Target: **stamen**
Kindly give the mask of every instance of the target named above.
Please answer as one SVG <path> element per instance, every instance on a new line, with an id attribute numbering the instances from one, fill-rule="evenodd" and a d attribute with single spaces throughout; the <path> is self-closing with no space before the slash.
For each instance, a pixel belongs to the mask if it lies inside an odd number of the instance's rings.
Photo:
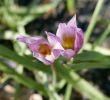
<path id="1" fill-rule="evenodd" d="M 40 53 L 41 54 L 44 56 L 46 56 L 50 54 L 51 54 L 51 48 L 46 44 L 41 44 L 38 49 L 38 50 Z"/>
<path id="2" fill-rule="evenodd" d="M 65 49 L 74 49 L 74 46 L 75 42 L 74 44 L 75 40 L 75 37 L 73 36 L 63 36 L 63 40 L 62 45 L 64 48 Z"/>

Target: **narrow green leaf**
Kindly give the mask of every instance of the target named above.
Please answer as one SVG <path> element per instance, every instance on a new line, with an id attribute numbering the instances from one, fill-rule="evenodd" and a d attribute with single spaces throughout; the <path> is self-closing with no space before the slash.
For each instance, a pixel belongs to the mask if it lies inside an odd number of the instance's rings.
<path id="1" fill-rule="evenodd" d="M 103 43 L 107 37 L 110 32 L 110 23 L 109 23 L 107 28 L 106 29 L 96 41 L 93 46 L 99 45 L 103 44 Z"/>
<path id="2" fill-rule="evenodd" d="M 62 78 L 66 80 L 68 83 L 72 84 L 73 88 L 74 88 L 86 96 L 91 100 L 110 100 L 109 98 L 102 93 L 97 89 L 94 87 L 84 79 L 82 78 L 76 73 L 70 69 L 68 67 L 70 66 L 64 67 L 62 63 L 62 66 L 57 62 L 56 61 L 55 66 L 57 74 L 58 75 Z"/>
<path id="3" fill-rule="evenodd" d="M 97 61 L 103 61 L 103 62 L 108 60 L 108 57 L 105 56 L 100 53 L 93 51 L 87 51 L 82 53 L 81 53 L 77 55 L 76 56 L 74 59 L 74 61 L 85 62 L 83 61 L 88 62 L 93 61 L 97 62 L 95 61 L 99 62 Z"/>
<path id="4" fill-rule="evenodd" d="M 64 100 L 70 100 L 72 92 L 72 85 L 71 84 L 67 84 L 66 91 L 65 90 Z"/>
<path id="5" fill-rule="evenodd" d="M 30 78 L 22 74 L 20 74 L 13 69 L 9 66 L 4 63 L 1 63 L 0 61 L 0 70 L 10 75 L 11 75 L 12 78 L 18 82 L 24 84 L 24 85 L 37 91 L 39 91 L 45 95 L 47 95 L 47 94 L 46 90 L 42 84 L 36 82 Z"/>
<path id="6" fill-rule="evenodd" d="M 105 0 L 98 0 L 96 7 L 92 16 L 90 24 L 89 24 L 87 29 L 85 33 L 85 45 L 87 43 L 89 39 L 93 29 L 94 28 L 97 21 L 97 19 L 102 7 L 103 7 L 104 1 Z"/>
<path id="7" fill-rule="evenodd" d="M 106 56 L 94 51 L 88 51 L 81 53 L 77 55 L 74 59 L 72 64 L 64 65 L 66 66 L 70 66 L 73 70 L 77 71 L 78 70 L 86 69 L 101 68 L 110 68 L 110 58 L 107 56 Z"/>
<path id="8" fill-rule="evenodd" d="M 16 83 L 14 96 L 14 100 L 17 100 L 19 98 L 21 90 L 20 84 L 18 83 Z"/>
<path id="9" fill-rule="evenodd" d="M 32 61 L 25 57 L 20 56 L 15 52 L 1 45 L 0 46 L 0 56 L 2 56 L 10 59 L 18 63 L 19 64 L 23 65 L 24 67 L 30 70 L 39 70 L 44 72 L 51 73 L 50 67 L 46 65 L 45 65 L 42 63 L 36 60 L 36 62 L 32 62 Z"/>
<path id="10" fill-rule="evenodd" d="M 110 68 L 110 63 L 108 62 L 109 63 L 105 62 L 107 63 L 101 62 L 83 62 L 79 63 L 73 64 L 75 63 L 67 65 L 69 66 L 75 71 L 84 70 L 82 69 L 87 69 L 100 68 L 98 69 L 106 68 Z M 65 66 L 67 66 L 66 64 Z"/>

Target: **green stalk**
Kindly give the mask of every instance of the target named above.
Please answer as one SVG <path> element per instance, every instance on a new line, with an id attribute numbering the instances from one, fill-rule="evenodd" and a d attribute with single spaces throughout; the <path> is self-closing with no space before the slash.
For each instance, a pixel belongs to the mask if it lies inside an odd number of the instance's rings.
<path id="1" fill-rule="evenodd" d="M 55 66 L 53 65 L 49 66 L 51 67 L 52 75 L 52 85 L 51 83 L 49 84 L 47 80 L 48 87 L 48 91 L 50 95 L 49 94 L 50 100 L 61 100 L 61 99 L 57 92 L 56 91 L 56 73 Z"/>
<path id="2" fill-rule="evenodd" d="M 70 100 L 72 91 L 72 85 L 68 83 L 67 86 L 64 97 L 64 100 Z"/>
<path id="3" fill-rule="evenodd" d="M 65 85 L 66 83 L 67 82 L 63 79 L 62 78 L 58 84 L 57 82 L 56 89 L 57 91 L 61 90 Z"/>
<path id="4" fill-rule="evenodd" d="M 15 88 L 16 90 L 14 96 L 14 100 L 18 100 L 20 93 L 20 84 L 16 83 L 16 87 Z"/>
<path id="5" fill-rule="evenodd" d="M 97 19 L 102 7 L 103 7 L 104 0 L 98 0 L 95 10 L 92 16 L 91 21 L 85 33 L 85 43 L 83 44 L 86 44 L 87 43 L 89 39 L 93 29 L 97 21 Z"/>
<path id="6" fill-rule="evenodd" d="M 52 84 L 55 89 L 56 83 L 56 75 L 55 66 L 53 65 L 51 65 L 52 75 Z"/>
<path id="7" fill-rule="evenodd" d="M 70 15 L 73 15 L 75 12 L 75 0 L 67 0 L 67 8 Z"/>
<path id="8" fill-rule="evenodd" d="M 34 71 L 34 73 L 36 80 L 37 81 L 45 86 L 46 90 L 48 94 L 49 100 L 60 100 L 60 97 L 56 91 L 56 73 L 53 65 L 51 66 L 50 66 L 52 70 L 52 77 L 51 75 L 52 79 L 52 83 L 48 81 L 50 80 L 49 79 L 47 73 L 46 73 L 39 71 Z"/>
<path id="9" fill-rule="evenodd" d="M 49 100 L 61 100 L 60 96 L 58 94 L 55 90 L 53 86 L 48 84 L 48 90 L 47 88 L 49 96 Z"/>
<path id="10" fill-rule="evenodd" d="M 94 46 L 95 47 L 97 45 L 101 45 L 104 41 L 110 32 L 110 23 L 104 32 L 95 43 Z"/>

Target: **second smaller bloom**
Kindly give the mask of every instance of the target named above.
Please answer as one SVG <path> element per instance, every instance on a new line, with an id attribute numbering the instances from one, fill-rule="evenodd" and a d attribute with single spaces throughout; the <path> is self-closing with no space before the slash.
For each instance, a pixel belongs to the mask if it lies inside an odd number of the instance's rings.
<path id="1" fill-rule="evenodd" d="M 51 64 L 55 61 L 54 60 L 58 58 L 60 54 L 60 50 L 57 49 L 57 46 L 61 47 L 60 46 L 60 45 L 56 40 L 56 42 L 54 45 L 51 41 L 51 40 L 48 41 L 41 37 L 31 37 L 19 36 L 17 39 L 18 41 L 26 43 L 30 50 L 33 52 L 33 56 L 45 64 L 48 64 L 46 65 Z"/>

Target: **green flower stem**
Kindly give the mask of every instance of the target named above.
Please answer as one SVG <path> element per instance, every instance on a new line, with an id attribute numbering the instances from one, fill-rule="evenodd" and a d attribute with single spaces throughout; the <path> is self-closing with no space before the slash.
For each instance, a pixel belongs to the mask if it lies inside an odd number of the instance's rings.
<path id="1" fill-rule="evenodd" d="M 98 0 L 95 10 L 92 16 L 91 21 L 85 33 L 85 43 L 83 44 L 86 44 L 87 43 L 89 39 L 93 29 L 97 21 L 97 19 L 102 7 L 103 7 L 104 0 Z"/>
<path id="2" fill-rule="evenodd" d="M 48 75 L 47 74 L 40 71 L 34 71 L 35 76 L 36 80 L 37 81 L 45 86 L 46 90 L 48 94 L 49 99 L 52 100 L 60 100 L 60 97 L 55 90 L 55 89 L 53 85 L 53 84 L 50 83 L 48 79 Z"/>
<path id="3" fill-rule="evenodd" d="M 96 42 L 95 41 L 94 47 L 97 45 L 101 45 L 104 41 L 110 32 L 110 24 L 109 24 L 105 31 L 104 30 L 104 34 L 103 32 L 102 34 Z"/>
<path id="4" fill-rule="evenodd" d="M 48 90 L 50 95 L 48 96 L 50 96 L 50 100 L 61 100 L 61 97 L 57 94 L 56 89 L 56 80 L 57 82 L 56 74 L 56 70 L 54 64 L 53 64 L 49 67 L 51 67 L 52 75 L 52 84 L 49 84 L 48 82 Z"/>
<path id="5" fill-rule="evenodd" d="M 56 85 L 56 79 L 57 81 L 56 76 L 55 66 L 53 65 L 51 65 L 52 75 L 52 84 L 55 89 Z"/>
<path id="6" fill-rule="evenodd" d="M 49 97 L 50 99 L 48 100 L 61 100 L 61 99 L 57 92 L 56 92 L 54 87 L 52 86 L 54 85 L 48 85 L 47 92 L 48 90 Z"/>
<path id="7" fill-rule="evenodd" d="M 66 82 L 63 78 L 59 83 L 57 83 L 56 87 L 57 91 L 58 91 L 63 88 L 66 84 Z"/>
<path id="8" fill-rule="evenodd" d="M 75 0 L 67 0 L 67 8 L 70 15 L 73 15 L 75 12 Z"/>
<path id="9" fill-rule="evenodd" d="M 52 71 L 52 82 L 53 83 L 49 82 L 48 75 L 46 73 L 39 71 L 33 71 L 34 75 L 35 75 L 36 81 L 37 81 L 45 86 L 46 90 L 48 94 L 49 99 L 52 100 L 60 100 L 60 96 L 57 94 L 56 89 L 56 73 L 54 67 L 54 65 L 49 66 L 51 67 Z"/>
<path id="10" fill-rule="evenodd" d="M 73 88 L 71 84 L 68 83 L 67 86 L 64 97 L 64 100 L 70 100 L 72 91 L 72 87 Z"/>
<path id="11" fill-rule="evenodd" d="M 21 90 L 20 89 L 20 84 L 18 83 L 16 83 L 16 88 L 15 86 L 16 90 L 14 96 L 14 100 L 18 100 Z"/>

